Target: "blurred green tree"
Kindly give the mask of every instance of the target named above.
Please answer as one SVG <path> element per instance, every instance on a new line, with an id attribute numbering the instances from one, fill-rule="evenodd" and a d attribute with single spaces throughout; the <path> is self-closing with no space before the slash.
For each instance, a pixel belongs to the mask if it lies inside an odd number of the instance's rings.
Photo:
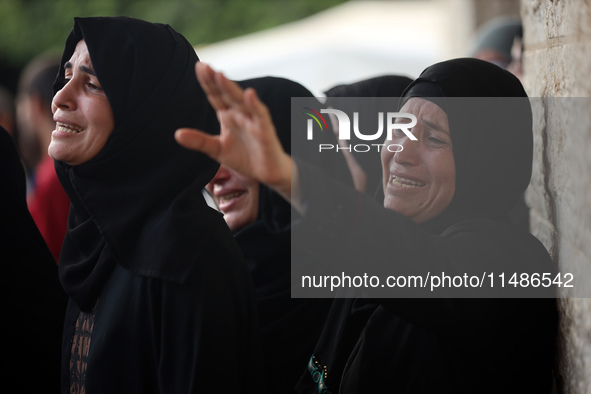
<path id="1" fill-rule="evenodd" d="M 133 0 L 0 0 L 0 83 L 14 91 L 15 77 L 20 69 L 35 55 L 50 50 L 60 51 L 73 23 L 74 16 L 109 16 L 124 15 L 161 23 L 167 23 L 186 36 L 189 41 L 195 45 L 207 44 L 257 31 L 300 19 L 346 1 L 341 0 Z"/>

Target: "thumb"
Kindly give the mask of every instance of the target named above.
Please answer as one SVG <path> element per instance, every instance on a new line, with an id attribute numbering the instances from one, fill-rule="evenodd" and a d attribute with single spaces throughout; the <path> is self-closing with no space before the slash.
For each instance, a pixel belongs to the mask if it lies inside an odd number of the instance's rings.
<path id="1" fill-rule="evenodd" d="M 181 128 L 176 130 L 174 137 L 177 143 L 186 148 L 204 153 L 216 160 L 219 152 L 219 137 L 205 133 L 196 129 L 186 128 Z"/>

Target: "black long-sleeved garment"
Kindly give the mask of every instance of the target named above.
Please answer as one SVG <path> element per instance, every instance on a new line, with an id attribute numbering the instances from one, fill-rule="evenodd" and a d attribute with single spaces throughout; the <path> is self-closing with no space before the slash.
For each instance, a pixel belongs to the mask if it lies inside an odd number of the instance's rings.
<path id="1" fill-rule="evenodd" d="M 238 246 L 220 214 L 206 205 L 201 190 L 217 170 L 218 165 L 202 154 L 182 148 L 174 139 L 174 131 L 181 127 L 194 127 L 213 134 L 219 130 L 216 117 L 195 77 L 196 53 L 186 39 L 169 26 L 123 17 L 75 18 L 74 28 L 67 40 L 55 89 L 64 86 L 64 64 L 70 59 L 78 42 L 85 39 L 93 68 L 113 112 L 114 128 L 103 149 L 92 160 L 76 166 L 56 161 L 56 172 L 71 201 L 68 229 L 60 258 L 60 280 L 70 298 L 64 330 L 62 361 L 62 392 L 111 393 L 175 393 L 220 392 L 233 393 L 259 391 L 260 345 L 252 283 Z"/>
<path id="2" fill-rule="evenodd" d="M 226 393 L 261 391 L 262 380 L 258 372 L 261 367 L 257 338 L 258 332 L 253 322 L 256 312 L 250 300 L 244 298 L 244 294 L 252 291 L 235 271 L 237 267 L 227 262 L 226 258 L 234 259 L 235 245 L 219 243 L 218 247 L 231 251 L 228 255 L 207 259 L 205 263 L 195 262 L 195 267 L 182 283 L 136 274 L 116 264 L 104 284 L 95 307 L 90 313 L 94 325 L 91 334 L 84 385 L 87 393 L 194 393 L 215 391 Z M 75 302 L 71 301 L 66 316 L 62 362 L 62 392 L 66 393 L 77 378 L 71 376 L 72 346 L 77 320 L 82 312 Z"/>
<path id="3" fill-rule="evenodd" d="M 551 391 L 554 347 L 557 323 L 556 300 L 552 298 L 529 299 L 441 298 L 435 297 L 422 299 L 396 298 L 338 298 L 334 301 L 322 334 L 298 387 L 298 392 L 317 393 L 325 385 L 331 393 L 542 393 Z M 461 222 L 450 226 L 439 234 L 429 233 L 401 215 L 385 209 L 365 196 L 330 183 L 318 176 L 318 172 L 299 162 L 300 174 L 312 184 L 311 193 L 322 193 L 332 203 L 315 207 L 309 204 L 309 223 L 300 222 L 299 230 L 315 235 L 308 245 L 318 242 L 319 247 L 333 251 L 342 250 L 337 260 L 345 266 L 361 265 L 364 273 L 375 273 L 368 258 L 367 245 L 372 245 L 374 255 L 388 256 L 392 276 L 400 273 L 400 263 L 419 266 L 428 256 L 441 262 L 430 262 L 430 266 L 441 266 L 451 276 L 457 274 L 449 269 L 451 260 L 459 267 L 498 267 L 498 273 L 510 266 L 514 272 L 527 272 L 536 266 L 536 272 L 555 272 L 554 268 L 543 246 L 530 234 L 524 233 L 508 222 L 485 219 Z M 347 243 L 332 242 L 331 234 L 343 234 L 343 228 L 347 229 Z M 367 231 L 367 226 L 357 221 L 360 216 L 382 231 Z M 326 373 L 320 384 L 312 379 L 315 372 Z M 322 234 L 313 231 L 315 225 L 322 225 Z M 376 263 L 379 271 L 384 272 L 383 264 Z M 406 245 L 397 244 L 400 239 L 407 241 Z M 338 224 L 332 225 L 337 217 Z"/>

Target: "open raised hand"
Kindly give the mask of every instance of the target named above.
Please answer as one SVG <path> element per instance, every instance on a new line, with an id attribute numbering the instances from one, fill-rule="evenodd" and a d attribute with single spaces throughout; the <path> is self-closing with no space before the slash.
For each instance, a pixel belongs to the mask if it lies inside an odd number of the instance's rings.
<path id="1" fill-rule="evenodd" d="M 201 151 L 220 163 L 269 186 L 290 201 L 292 192 L 292 171 L 297 171 L 289 155 L 285 153 L 276 134 L 268 108 L 260 101 L 252 88 L 244 90 L 234 82 L 227 79 L 221 72 L 217 72 L 204 63 L 196 62 L 196 75 L 211 104 L 216 111 L 221 126 L 220 135 L 213 136 L 195 129 L 183 128 L 176 131 L 175 136 L 178 143 L 186 148 Z"/>

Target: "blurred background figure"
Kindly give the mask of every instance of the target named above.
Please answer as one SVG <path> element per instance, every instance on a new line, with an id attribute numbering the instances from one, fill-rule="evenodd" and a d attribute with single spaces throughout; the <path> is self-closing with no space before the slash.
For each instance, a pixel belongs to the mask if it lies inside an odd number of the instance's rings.
<path id="1" fill-rule="evenodd" d="M 511 72 L 521 80 L 522 76 L 521 58 L 523 30 L 521 20 L 514 17 L 499 17 L 491 20 L 482 26 L 477 33 L 475 46 L 472 52 L 472 57 L 487 61 L 497 65 Z"/>
<path id="2" fill-rule="evenodd" d="M 4 127 L 8 134 L 15 138 L 15 112 L 14 97 L 10 91 L 4 87 L 0 85 L 0 126 Z"/>
<path id="3" fill-rule="evenodd" d="M 19 143 L 21 150 L 26 157 L 25 161 L 29 167 L 29 188 L 27 197 L 29 210 L 50 250 L 55 260 L 59 261 L 60 252 L 67 226 L 67 219 L 70 202 L 55 173 L 54 162 L 46 152 L 51 139 L 51 134 L 55 127 L 51 110 L 51 103 L 53 96 L 53 84 L 59 68 L 59 57 L 52 54 L 42 54 L 33 59 L 24 69 L 19 80 L 17 99 L 17 119 L 20 139 Z"/>
<path id="4" fill-rule="evenodd" d="M 349 119 L 353 119 L 352 112 L 361 110 L 360 101 L 338 99 L 342 98 L 375 98 L 375 106 L 364 100 L 364 108 L 370 105 L 371 109 L 367 115 L 371 117 L 370 122 L 374 120 L 373 115 L 380 111 L 394 112 L 396 101 L 389 109 L 387 102 L 378 98 L 398 98 L 412 80 L 408 77 L 395 75 L 383 75 L 348 84 L 336 85 L 325 92 L 327 106 L 344 111 L 349 115 Z M 380 155 L 377 150 L 361 151 L 344 149 L 342 150 L 354 181 L 355 188 L 359 191 L 373 195 L 381 181 L 382 173 Z M 353 132 L 350 141 L 339 140 L 339 145 L 344 148 L 355 144 L 368 142 L 359 139 Z M 338 124 L 334 115 L 330 114 L 334 132 L 338 134 Z M 364 116 L 360 115 L 361 122 L 369 120 Z M 375 132 L 375 125 L 371 125 L 372 129 Z M 385 104 L 386 108 L 379 108 Z M 365 130 L 360 126 L 360 131 Z"/>

